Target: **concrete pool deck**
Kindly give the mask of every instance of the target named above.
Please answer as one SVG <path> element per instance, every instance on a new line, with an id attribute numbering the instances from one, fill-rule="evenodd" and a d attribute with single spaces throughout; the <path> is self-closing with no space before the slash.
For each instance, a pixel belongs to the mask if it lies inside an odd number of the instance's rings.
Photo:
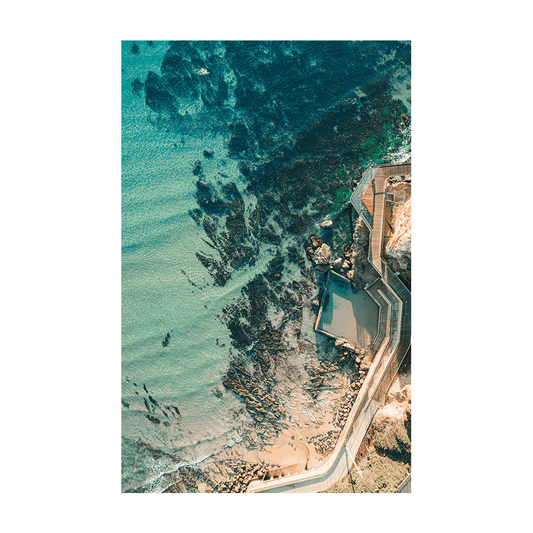
<path id="1" fill-rule="evenodd" d="M 365 289 L 353 289 L 349 280 L 332 271 L 329 271 L 319 316 L 317 322 L 316 330 L 331 337 L 344 338 L 352 342 L 357 346 L 363 349 L 369 349 L 378 333 L 379 315 L 379 306 Z"/>

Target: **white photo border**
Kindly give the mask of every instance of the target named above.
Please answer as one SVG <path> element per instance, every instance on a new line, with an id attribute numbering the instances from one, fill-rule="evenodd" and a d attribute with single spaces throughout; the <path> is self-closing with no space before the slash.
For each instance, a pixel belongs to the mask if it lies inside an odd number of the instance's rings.
<path id="1" fill-rule="evenodd" d="M 101 276 L 101 513 L 109 514 L 427 514 L 431 511 L 431 21 L 427 19 L 102 19 L 101 25 Z M 120 404 L 121 360 L 121 41 L 176 40 L 306 40 L 411 41 L 412 131 L 413 204 L 412 261 L 414 275 L 412 285 L 412 380 L 413 384 L 412 459 L 412 494 L 284 494 L 255 494 L 249 497 L 238 494 L 125 494 L 121 492 L 121 415 Z"/>

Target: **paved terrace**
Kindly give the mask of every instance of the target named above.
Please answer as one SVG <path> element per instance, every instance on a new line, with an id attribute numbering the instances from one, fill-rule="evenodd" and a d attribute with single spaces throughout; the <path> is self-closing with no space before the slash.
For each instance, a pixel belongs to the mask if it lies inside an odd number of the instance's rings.
<path id="1" fill-rule="evenodd" d="M 384 190 L 387 177 L 395 175 L 411 175 L 410 163 L 401 165 L 386 165 L 368 168 L 350 200 L 354 206 L 363 217 L 372 234 L 370 240 L 372 244 L 374 229 L 380 240 L 379 251 L 374 251 L 371 263 L 380 275 L 379 279 L 364 288 L 379 306 L 379 322 L 378 333 L 373 343 L 377 348 L 367 376 L 332 453 L 322 466 L 313 470 L 298 473 L 291 467 L 281 468 L 269 473 L 272 478 L 266 481 L 252 481 L 247 492 L 323 492 L 347 475 L 376 412 L 384 404 L 386 395 L 405 356 L 410 349 L 411 327 L 411 304 L 409 291 L 381 257 L 381 245 L 383 222 L 383 209 L 376 208 L 378 202 L 374 196 L 372 215 L 362 201 L 362 197 L 377 175 L 382 182 L 372 189 L 377 195 Z"/>

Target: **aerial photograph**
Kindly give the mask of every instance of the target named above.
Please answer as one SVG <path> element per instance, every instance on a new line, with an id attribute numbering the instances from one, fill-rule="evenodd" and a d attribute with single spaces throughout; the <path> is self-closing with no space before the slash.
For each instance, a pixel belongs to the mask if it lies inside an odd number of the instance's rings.
<path id="1" fill-rule="evenodd" d="M 411 42 L 398 40 L 232 41 L 122 41 L 121 48 L 121 359 L 120 468 L 122 493 L 411 493 Z"/>

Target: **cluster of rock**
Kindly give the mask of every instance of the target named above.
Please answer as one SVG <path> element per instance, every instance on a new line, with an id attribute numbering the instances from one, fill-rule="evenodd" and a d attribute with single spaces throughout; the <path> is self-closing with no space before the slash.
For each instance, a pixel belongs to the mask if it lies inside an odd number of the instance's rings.
<path id="1" fill-rule="evenodd" d="M 302 385 L 306 388 L 313 398 L 316 398 L 320 392 L 320 388 L 326 385 L 330 379 L 334 378 L 339 371 L 339 367 L 337 363 L 332 363 L 328 361 L 322 361 L 319 365 L 311 364 L 306 366 L 306 371 L 309 375 L 309 379 Z"/>
<path id="2" fill-rule="evenodd" d="M 344 338 L 340 337 L 335 339 L 335 346 L 340 354 L 340 358 L 341 362 L 345 362 L 347 360 L 352 360 L 358 364 L 361 362 L 361 358 L 357 356 L 364 356 L 364 351 L 356 347 L 354 343 L 351 342 Z"/>
<path id="3" fill-rule="evenodd" d="M 310 237 L 311 246 L 306 246 L 306 256 L 313 264 L 315 269 L 320 272 L 326 272 L 331 269 L 347 278 L 353 285 L 358 286 L 360 281 L 360 276 L 364 271 L 364 262 L 366 259 L 366 249 L 368 245 L 368 230 L 360 218 L 359 218 L 354 231 L 352 242 L 345 245 L 342 253 L 338 258 L 333 258 L 331 252 L 331 248 L 319 238 L 314 235 Z"/>
<path id="4" fill-rule="evenodd" d="M 347 393 L 339 400 L 337 405 L 335 409 L 335 413 L 334 424 L 338 426 L 339 428 L 343 428 L 347 420 L 351 410 L 357 398 L 360 387 L 355 381 L 351 386 Z"/>
<path id="5" fill-rule="evenodd" d="M 258 363 L 262 376 L 263 383 L 268 390 L 272 390 L 275 382 L 274 371 L 275 373 L 275 359 L 280 357 L 283 358 L 286 354 L 286 348 L 282 341 L 282 335 L 281 331 L 272 328 L 269 324 L 265 324 L 266 327 L 261 332 L 257 343 L 253 350 L 252 356 L 254 361 Z"/>
<path id="6" fill-rule="evenodd" d="M 349 251 L 352 261 L 355 265 L 360 264 L 364 271 L 364 264 L 367 260 L 370 233 L 361 216 L 359 216 L 355 224 L 354 231 L 352 237 L 352 242 Z"/>
<path id="7" fill-rule="evenodd" d="M 406 183 L 411 183 L 411 175 L 402 175 L 400 176 L 390 176 L 388 179 L 388 183 L 392 184 L 405 182 Z"/>
<path id="8" fill-rule="evenodd" d="M 310 239 L 312 246 L 308 246 L 306 249 L 306 254 L 308 259 L 313 262 L 316 269 L 320 271 L 325 272 L 330 268 L 331 260 L 331 252 L 330 247 L 316 236 L 311 236 Z"/>
<path id="9" fill-rule="evenodd" d="M 340 399 L 336 409 L 335 422 L 340 428 L 344 426 L 352 407 L 364 382 L 366 376 L 370 367 L 370 363 L 365 358 L 365 352 L 356 346 L 351 342 L 344 338 L 337 338 L 335 341 L 335 347 L 339 353 L 341 362 L 349 362 L 354 370 L 356 377 L 349 387 L 347 393 Z"/>
<path id="10" fill-rule="evenodd" d="M 328 433 L 312 436 L 308 441 L 312 442 L 317 452 L 318 453 L 324 456 L 330 454 L 334 449 L 341 431 L 340 429 L 334 429 L 327 432 Z"/>
<path id="11" fill-rule="evenodd" d="M 411 279 L 411 200 L 409 199 L 402 205 L 397 207 L 395 211 L 394 227 L 394 231 L 387 241 L 384 251 L 384 254 L 390 266 L 397 275 L 401 275 L 402 281 L 410 283 Z"/>
<path id="12" fill-rule="evenodd" d="M 163 491 L 166 493 L 194 493 L 199 492 L 200 487 L 202 487 L 202 492 L 216 492 L 216 483 L 204 472 L 201 469 L 188 466 L 184 466 L 178 469 L 180 480 L 179 482 L 173 484 Z"/>
<path id="13" fill-rule="evenodd" d="M 263 479 L 272 466 L 267 462 L 252 462 L 240 461 L 235 465 L 233 475 L 227 480 L 223 481 L 215 486 L 216 492 L 229 493 L 242 493 L 246 492 L 250 483 L 254 480 Z"/>
<path id="14" fill-rule="evenodd" d="M 246 409 L 257 422 L 261 422 L 264 420 L 275 421 L 286 414 L 278 399 L 270 392 L 258 385 L 257 380 L 250 373 L 240 366 L 234 365 L 223 378 L 222 382 L 225 388 L 232 391 L 243 398 L 246 404 Z"/>
<path id="15" fill-rule="evenodd" d="M 203 492 L 232 493 L 241 493 L 246 492 L 251 481 L 260 479 L 264 479 L 268 472 L 273 466 L 268 462 L 261 461 L 251 462 L 247 462 L 242 460 L 232 461 L 212 467 L 213 468 L 224 476 L 224 480 L 217 482 L 215 480 L 217 476 L 213 476 L 199 468 L 184 466 L 178 469 L 179 476 L 179 480 L 163 491 L 166 493 L 192 493 Z"/>
<path id="16" fill-rule="evenodd" d="M 341 362 L 350 362 L 355 370 L 357 377 L 353 384 L 355 388 L 361 386 L 370 367 L 370 363 L 365 358 L 365 350 L 358 348 L 351 342 L 344 338 L 336 338 L 335 345 L 339 353 Z"/>

